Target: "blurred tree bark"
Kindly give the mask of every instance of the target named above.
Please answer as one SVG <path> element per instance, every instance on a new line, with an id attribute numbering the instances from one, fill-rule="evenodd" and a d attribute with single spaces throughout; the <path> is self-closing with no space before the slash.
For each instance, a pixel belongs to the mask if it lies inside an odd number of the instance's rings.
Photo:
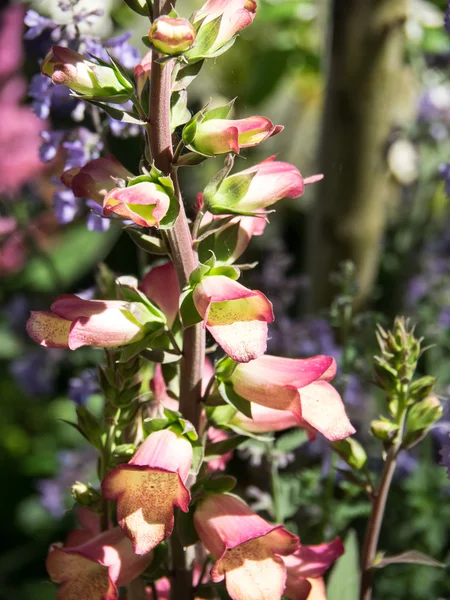
<path id="1" fill-rule="evenodd" d="M 336 270 L 341 261 L 351 259 L 356 265 L 360 289 L 355 308 L 361 308 L 371 296 L 379 262 L 383 233 L 387 218 L 388 206 L 398 202 L 399 187 L 390 176 L 385 159 L 389 134 L 395 126 L 411 117 L 411 96 L 404 65 L 405 39 L 405 24 L 407 13 L 407 0 L 331 0 L 329 14 L 330 20 L 326 91 L 319 154 L 320 172 L 325 173 L 325 180 L 318 185 L 318 196 L 313 212 L 309 242 L 309 267 L 312 280 L 311 306 L 314 310 L 328 306 L 335 292 L 329 281 L 329 274 Z"/>

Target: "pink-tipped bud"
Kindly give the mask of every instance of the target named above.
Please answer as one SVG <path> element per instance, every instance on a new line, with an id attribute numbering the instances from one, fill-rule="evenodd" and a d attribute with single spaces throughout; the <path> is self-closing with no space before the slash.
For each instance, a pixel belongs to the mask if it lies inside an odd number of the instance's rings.
<path id="1" fill-rule="evenodd" d="M 155 49 L 164 54 L 171 55 L 178 55 L 188 50 L 193 44 L 196 37 L 196 33 L 192 24 L 187 20 L 183 18 L 175 18 L 167 16 L 161 16 L 154 21 L 148 33 L 148 37 Z"/>

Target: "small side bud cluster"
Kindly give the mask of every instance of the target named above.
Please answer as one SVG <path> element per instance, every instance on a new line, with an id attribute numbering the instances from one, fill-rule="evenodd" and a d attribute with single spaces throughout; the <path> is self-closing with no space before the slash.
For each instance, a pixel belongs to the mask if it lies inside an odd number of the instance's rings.
<path id="1" fill-rule="evenodd" d="M 404 449 L 410 448 L 421 440 L 435 423 L 442 415 L 442 407 L 436 395 L 432 391 L 436 383 L 436 379 L 429 376 L 421 377 L 413 381 L 419 359 L 423 351 L 421 347 L 423 339 L 415 336 L 414 327 L 409 327 L 408 321 L 401 317 L 396 317 L 392 331 L 386 331 L 378 325 L 377 337 L 381 351 L 380 355 L 374 357 L 374 367 L 377 385 L 386 393 L 389 411 L 392 418 L 382 418 L 375 420 L 371 423 L 371 433 L 388 447 L 395 443 Z"/>

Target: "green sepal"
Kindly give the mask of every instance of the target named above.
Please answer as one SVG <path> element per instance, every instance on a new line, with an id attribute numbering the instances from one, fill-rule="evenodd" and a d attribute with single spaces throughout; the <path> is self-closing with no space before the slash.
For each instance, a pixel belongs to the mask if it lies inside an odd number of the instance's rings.
<path id="1" fill-rule="evenodd" d="M 193 453 L 193 457 L 190 472 L 192 475 L 197 476 L 204 461 L 204 450 L 203 445 L 198 439 L 194 441 L 190 440 L 192 447 Z"/>
<path id="2" fill-rule="evenodd" d="M 187 123 L 183 129 L 182 134 L 182 139 L 185 145 L 190 147 L 195 138 L 197 130 L 198 115 L 196 115 Z"/>
<path id="3" fill-rule="evenodd" d="M 402 447 L 406 449 L 411 448 L 424 438 L 432 426 L 442 417 L 443 411 L 440 401 L 436 396 L 431 395 L 416 403 L 409 409 L 406 420 L 405 433 L 403 437 Z"/>
<path id="4" fill-rule="evenodd" d="M 219 16 L 205 24 L 203 20 L 196 24 L 195 24 L 197 35 L 196 39 L 193 45 L 185 54 L 185 59 L 190 63 L 198 61 L 208 57 L 208 49 L 212 47 L 219 33 L 222 19 L 222 15 Z"/>
<path id="5" fill-rule="evenodd" d="M 206 112 L 203 117 L 202 122 L 205 122 L 209 120 L 218 119 L 226 119 L 231 111 L 236 100 L 234 99 L 226 105 L 212 109 Z"/>
<path id="6" fill-rule="evenodd" d="M 212 214 L 233 214 L 247 216 L 255 216 L 255 211 L 246 211 L 233 208 L 247 193 L 253 179 L 256 175 L 256 172 L 248 174 L 234 175 L 218 187 L 215 192 L 211 189 L 206 188 L 204 194 L 204 201 L 207 208 Z M 216 193 L 220 193 L 220 200 L 216 200 L 217 204 L 214 204 L 214 197 Z M 230 198 L 230 205 L 224 203 Z"/>
<path id="7" fill-rule="evenodd" d="M 211 267 L 210 265 L 202 263 L 191 273 L 189 279 L 189 286 L 194 287 L 200 283 L 205 276 L 209 274 Z"/>
<path id="8" fill-rule="evenodd" d="M 212 421 L 215 425 L 220 426 L 228 426 L 229 422 L 233 419 L 237 411 L 234 407 L 228 404 L 217 406 L 206 406 L 205 409 L 208 420 Z"/>
<path id="9" fill-rule="evenodd" d="M 251 407 L 251 403 L 247 400 L 243 398 L 235 392 L 233 387 L 231 383 L 227 383 L 222 381 L 223 382 L 219 382 L 218 390 L 221 397 L 229 404 L 238 410 L 242 413 L 247 417 L 251 419 L 252 417 Z"/>
<path id="10" fill-rule="evenodd" d="M 215 366 L 215 372 L 217 380 L 222 382 L 228 380 L 232 375 L 238 364 L 238 363 L 229 357 L 225 356 L 217 362 Z"/>
<path id="11" fill-rule="evenodd" d="M 171 114 L 170 118 L 171 132 L 173 134 L 176 128 L 187 123 L 191 118 L 191 114 L 187 107 L 187 92 L 184 90 L 179 90 L 181 91 L 172 93 L 171 100 Z"/>
<path id="12" fill-rule="evenodd" d="M 207 276 L 224 276 L 229 278 L 233 280 L 238 280 L 240 276 L 240 272 L 239 269 L 233 266 L 223 265 L 224 266 L 219 266 L 211 268 Z"/>
<path id="13" fill-rule="evenodd" d="M 170 254 L 163 240 L 160 238 L 143 233 L 142 229 L 136 229 L 133 227 L 125 227 L 124 229 L 138 247 L 149 254 L 164 256 Z"/>
<path id="14" fill-rule="evenodd" d="M 200 232 L 195 241 L 197 242 L 201 242 L 205 240 L 210 236 L 215 234 L 219 234 L 222 230 L 224 228 L 229 224 L 231 220 L 235 218 L 234 216 L 229 216 L 219 219 L 214 219 L 204 227 L 200 228 Z"/>
<path id="15" fill-rule="evenodd" d="M 141 390 L 141 382 L 136 384 L 123 390 L 117 394 L 113 404 L 119 408 L 125 408 L 129 406 L 136 398 L 139 394 Z"/>
<path id="16" fill-rule="evenodd" d="M 187 167 L 196 166 L 203 163 L 210 157 L 205 155 L 200 154 L 195 152 L 188 152 L 177 159 L 175 166 L 180 167 Z"/>
<path id="17" fill-rule="evenodd" d="M 410 384 L 408 391 L 408 403 L 412 403 L 420 401 L 424 399 L 431 394 L 437 382 L 437 378 L 430 376 L 424 376 L 417 379 Z"/>
<path id="18" fill-rule="evenodd" d="M 213 177 L 207 185 L 204 191 L 203 196 L 204 203 L 208 210 L 209 210 L 207 198 L 212 197 L 217 191 L 231 171 L 234 165 L 234 155 L 230 153 L 225 157 L 224 164 L 223 168 Z"/>
<path id="19" fill-rule="evenodd" d="M 143 358 L 152 363 L 169 364 L 175 363 L 180 361 L 183 356 L 178 353 L 170 349 L 157 347 L 153 348 L 147 348 L 139 353 Z"/>
<path id="20" fill-rule="evenodd" d="M 362 469 L 367 464 L 367 455 L 364 449 L 358 441 L 351 437 L 345 439 L 336 441 L 331 444 L 332 447 L 347 464 L 351 467 L 358 470 Z"/>
<path id="21" fill-rule="evenodd" d="M 136 287 L 122 283 L 119 278 L 117 281 L 120 292 L 126 301 L 139 303 L 143 304 L 152 317 L 152 321 L 156 320 L 160 323 L 166 324 L 167 320 L 165 314 L 142 292 Z"/>
<path id="22" fill-rule="evenodd" d="M 198 312 L 195 306 L 193 299 L 193 291 L 190 287 L 181 294 L 180 303 L 180 313 L 183 324 L 183 326 L 187 328 L 203 321 L 202 317 Z"/>
<path id="23" fill-rule="evenodd" d="M 145 16 L 150 16 L 150 13 L 148 4 L 147 0 L 124 0 L 128 7 L 135 12 L 140 15 Z"/>

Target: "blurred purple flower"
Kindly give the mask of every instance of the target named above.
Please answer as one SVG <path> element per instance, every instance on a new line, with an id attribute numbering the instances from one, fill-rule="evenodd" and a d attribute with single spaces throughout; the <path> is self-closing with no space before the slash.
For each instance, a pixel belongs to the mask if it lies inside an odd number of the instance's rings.
<path id="1" fill-rule="evenodd" d="M 55 217 L 60 224 L 67 224 L 74 220 L 74 219 L 79 213 L 81 207 L 81 203 L 80 199 L 76 198 L 71 190 L 61 188 L 56 191 L 53 196 Z"/>
<path id="2" fill-rule="evenodd" d="M 39 396 L 49 396 L 55 393 L 56 389 L 56 383 L 59 373 L 59 369 L 60 363 L 63 358 L 63 353 L 57 349 L 42 352 L 42 348 L 38 348 L 30 351 L 20 358 L 12 362 L 10 368 L 11 373 L 17 385 L 22 389 L 25 394 L 31 398 Z"/>
<path id="3" fill-rule="evenodd" d="M 69 381 L 68 398 L 79 405 L 85 405 L 91 396 L 99 391 L 99 386 L 96 376 L 89 370 L 84 370 L 79 376 L 71 378 Z"/>
<path id="4" fill-rule="evenodd" d="M 24 20 L 26 26 L 30 28 L 28 30 L 23 37 L 28 40 L 33 39 L 40 36 L 46 29 L 52 29 L 57 27 L 56 23 L 50 19 L 42 16 L 34 10 L 30 9 L 26 13 Z"/>
<path id="5" fill-rule="evenodd" d="M 42 162 L 46 163 L 51 161 L 56 155 L 58 151 L 60 145 L 66 133 L 65 131 L 55 130 L 51 131 L 42 131 L 41 136 L 43 142 L 40 147 L 39 151 Z"/>
<path id="6" fill-rule="evenodd" d="M 450 480 L 450 444 L 446 444 L 440 449 L 441 460 L 439 464 L 447 468 L 447 475 Z"/>
<path id="7" fill-rule="evenodd" d="M 61 518 L 65 511 L 65 501 L 73 484 L 77 481 L 89 481 L 95 478 L 96 454 L 92 446 L 85 450 L 66 450 L 58 453 L 58 469 L 53 479 L 45 479 L 38 481 L 36 485 L 40 495 L 42 506 L 55 518 Z"/>

